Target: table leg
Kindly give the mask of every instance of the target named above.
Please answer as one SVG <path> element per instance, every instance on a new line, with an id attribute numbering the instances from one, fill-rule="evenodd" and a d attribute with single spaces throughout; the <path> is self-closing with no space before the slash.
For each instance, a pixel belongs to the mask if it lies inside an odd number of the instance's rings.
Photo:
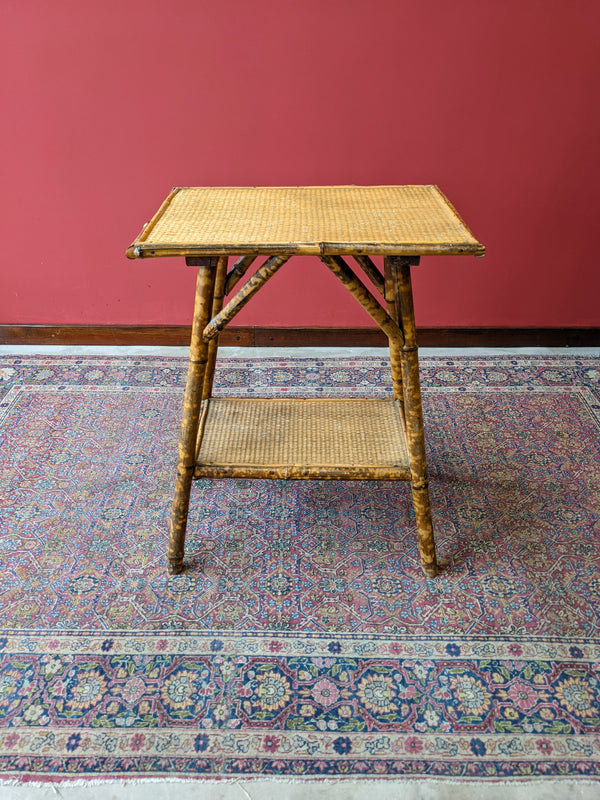
<path id="1" fill-rule="evenodd" d="M 220 256 L 216 273 L 211 314 L 212 319 L 222 310 L 225 292 L 225 285 L 227 277 L 227 268 L 228 260 L 227 256 Z M 218 336 L 209 341 L 208 360 L 204 380 L 202 396 L 203 400 L 211 397 L 212 393 L 218 346 Z"/>
<path id="2" fill-rule="evenodd" d="M 412 494 L 415 513 L 420 554 L 423 571 L 432 578 L 437 574 L 437 565 L 429 496 L 420 387 L 418 359 L 410 269 L 411 264 L 418 263 L 418 259 L 407 257 L 390 257 L 386 259 L 388 270 L 394 273 L 397 289 L 396 295 L 404 337 L 404 343 L 401 354 L 404 391 L 407 443 L 410 461 Z"/>
<path id="3" fill-rule="evenodd" d="M 168 557 L 169 561 L 169 573 L 174 574 L 182 573 L 187 520 L 191 487 L 195 465 L 197 431 L 209 350 L 208 343 L 203 340 L 202 333 L 211 317 L 215 280 L 218 259 L 214 257 L 186 258 L 187 264 L 199 267 L 196 288 L 194 315 L 180 439 L 177 475 L 173 506 Z"/>
<path id="4" fill-rule="evenodd" d="M 406 433 L 406 421 L 404 403 L 404 381 L 402 371 L 402 349 L 400 343 L 389 336 L 389 344 L 391 371 L 394 395 L 398 403 L 403 426 Z M 386 303 L 386 309 L 388 313 L 397 324 L 402 327 L 397 300 L 397 284 L 395 271 L 389 258 L 384 258 L 385 281 L 384 296 Z"/>

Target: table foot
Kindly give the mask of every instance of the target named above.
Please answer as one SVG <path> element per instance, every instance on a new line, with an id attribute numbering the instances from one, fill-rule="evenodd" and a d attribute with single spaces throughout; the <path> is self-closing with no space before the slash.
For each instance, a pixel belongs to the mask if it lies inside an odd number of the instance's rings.
<path id="1" fill-rule="evenodd" d="M 184 570 L 184 565 L 183 560 L 172 560 L 174 561 L 169 560 L 168 565 L 168 573 L 171 575 L 176 575 L 181 574 Z"/>
<path id="2" fill-rule="evenodd" d="M 179 574 L 183 569 L 183 562 L 185 543 L 185 538 L 193 472 L 193 467 L 185 468 L 179 467 L 176 484 L 171 523 L 168 557 L 168 568 L 170 574 Z"/>
<path id="3" fill-rule="evenodd" d="M 435 577 L 438 572 L 431 514 L 428 487 L 427 483 L 418 486 L 412 485 L 412 494 L 416 520 L 420 557 L 423 570 L 429 577 Z"/>

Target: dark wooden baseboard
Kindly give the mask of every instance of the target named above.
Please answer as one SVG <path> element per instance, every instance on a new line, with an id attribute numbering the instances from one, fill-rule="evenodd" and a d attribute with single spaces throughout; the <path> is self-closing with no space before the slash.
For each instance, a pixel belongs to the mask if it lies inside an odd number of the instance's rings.
<path id="1" fill-rule="evenodd" d="M 0 325 L 0 344 L 29 345 L 109 345 L 188 346 L 192 329 L 188 326 L 54 325 Z M 418 342 L 421 347 L 600 347 L 600 328 L 540 328 L 428 327 L 418 329 Z M 312 328 L 233 327 L 224 330 L 220 337 L 220 344 L 226 346 L 292 347 L 297 346 L 386 346 L 388 340 L 378 328 Z"/>

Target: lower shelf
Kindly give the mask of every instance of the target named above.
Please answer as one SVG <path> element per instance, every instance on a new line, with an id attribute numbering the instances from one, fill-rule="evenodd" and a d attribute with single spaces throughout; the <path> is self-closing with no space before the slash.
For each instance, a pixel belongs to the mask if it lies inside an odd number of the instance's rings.
<path id="1" fill-rule="evenodd" d="M 201 425 L 202 438 L 194 474 L 194 478 L 209 477 L 294 479 L 379 480 L 411 480 L 405 437 L 397 405 L 394 400 L 366 399 L 229 399 L 211 398 L 204 409 Z"/>

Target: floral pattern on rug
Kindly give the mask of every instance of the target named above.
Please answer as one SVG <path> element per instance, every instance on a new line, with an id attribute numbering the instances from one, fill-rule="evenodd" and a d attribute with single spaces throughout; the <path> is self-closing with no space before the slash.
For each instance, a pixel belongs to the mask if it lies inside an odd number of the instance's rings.
<path id="1" fill-rule="evenodd" d="M 197 481 L 192 488 L 184 575 L 167 576 L 165 555 L 186 362 L 176 358 L 134 358 L 10 356 L 0 362 L 0 604 L 0 769 L 9 777 L 176 775 L 186 776 L 319 775 L 497 777 L 596 776 L 600 773 L 600 549 L 600 359 L 591 356 L 422 358 L 422 384 L 433 520 L 442 572 L 435 580 L 425 578 L 420 568 L 409 486 L 400 482 Z M 391 390 L 388 361 L 380 357 L 347 359 L 233 359 L 220 361 L 216 383 L 222 395 L 386 396 Z"/>

